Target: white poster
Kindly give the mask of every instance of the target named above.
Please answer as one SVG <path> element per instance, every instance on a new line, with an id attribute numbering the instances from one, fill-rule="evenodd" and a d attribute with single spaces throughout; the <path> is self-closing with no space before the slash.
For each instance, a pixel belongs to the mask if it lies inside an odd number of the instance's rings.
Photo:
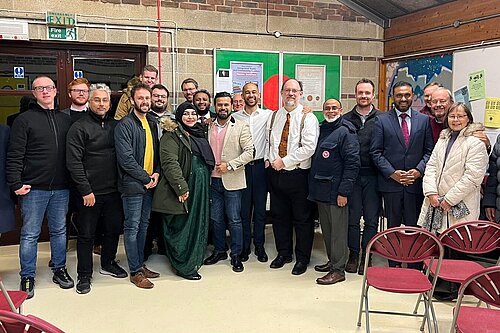
<path id="1" fill-rule="evenodd" d="M 260 92 L 263 93 L 263 63 L 239 62 L 231 61 L 230 63 L 232 78 L 232 89 L 230 92 L 235 94 L 237 93 L 241 93 L 244 85 L 251 82 L 257 84 Z"/>
<path id="2" fill-rule="evenodd" d="M 225 91 L 231 93 L 232 93 L 232 81 L 231 70 L 229 69 L 219 69 L 217 72 L 217 80 L 216 85 L 217 89 L 216 93 L 219 92 Z"/>
<path id="3" fill-rule="evenodd" d="M 324 65 L 316 65 L 296 64 L 296 79 L 303 83 L 303 96 L 301 102 L 304 106 L 309 106 L 314 111 L 322 111 L 322 103 L 324 102 L 325 94 L 326 66 Z"/>

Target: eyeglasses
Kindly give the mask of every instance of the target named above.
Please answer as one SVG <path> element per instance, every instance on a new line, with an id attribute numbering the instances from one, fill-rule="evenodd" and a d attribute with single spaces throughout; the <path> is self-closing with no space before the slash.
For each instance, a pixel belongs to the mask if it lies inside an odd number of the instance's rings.
<path id="1" fill-rule="evenodd" d="M 166 99 L 169 97 L 166 95 L 152 94 L 153 97 L 162 99 Z"/>
<path id="2" fill-rule="evenodd" d="M 80 94 L 88 94 L 89 92 L 89 90 L 83 89 L 70 89 L 71 92 L 74 92 Z"/>
<path id="3" fill-rule="evenodd" d="M 55 88 L 55 86 L 54 85 L 51 85 L 47 86 L 42 86 L 34 87 L 33 90 L 37 92 L 43 92 L 45 90 L 48 92 L 52 92 Z"/>
<path id="4" fill-rule="evenodd" d="M 284 89 L 283 91 L 287 94 L 291 93 L 296 94 L 302 91 L 303 90 L 291 89 Z"/>
<path id="5" fill-rule="evenodd" d="M 448 119 L 451 119 L 464 120 L 465 118 L 469 118 L 468 117 L 467 115 L 448 115 Z"/>

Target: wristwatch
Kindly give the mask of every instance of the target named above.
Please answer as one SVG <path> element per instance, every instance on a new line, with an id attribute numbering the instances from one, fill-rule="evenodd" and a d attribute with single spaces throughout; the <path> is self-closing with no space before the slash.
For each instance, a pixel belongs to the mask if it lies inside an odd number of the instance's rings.
<path id="1" fill-rule="evenodd" d="M 228 171 L 232 171 L 233 169 L 230 164 L 227 164 L 227 169 Z"/>

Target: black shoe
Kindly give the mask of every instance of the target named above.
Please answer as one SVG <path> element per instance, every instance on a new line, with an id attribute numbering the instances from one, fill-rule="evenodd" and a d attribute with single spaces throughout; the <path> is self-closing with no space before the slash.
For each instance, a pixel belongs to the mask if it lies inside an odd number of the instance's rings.
<path id="1" fill-rule="evenodd" d="M 54 264 L 51 258 L 48 263 L 48 267 L 51 268 L 55 267 L 54 266 Z"/>
<path id="2" fill-rule="evenodd" d="M 266 262 L 268 261 L 268 257 L 263 246 L 257 246 L 255 249 L 255 255 L 256 255 L 259 262 Z"/>
<path id="3" fill-rule="evenodd" d="M 292 257 L 282 256 L 278 256 L 271 262 L 270 267 L 271 268 L 275 269 L 283 267 L 286 263 L 291 263 L 292 261 Z"/>
<path id="4" fill-rule="evenodd" d="M 364 253 L 363 253 L 360 259 L 359 264 L 358 271 L 358 275 L 364 275 L 365 261 L 366 254 Z M 370 254 L 369 258 L 368 267 L 372 266 L 372 258 Z"/>
<path id="5" fill-rule="evenodd" d="M 350 251 L 349 256 L 349 258 L 345 268 L 345 271 L 349 273 L 356 273 L 358 270 L 359 260 L 358 262 L 359 254 L 360 253 L 357 253 Z"/>
<path id="6" fill-rule="evenodd" d="M 194 281 L 196 280 L 200 280 L 202 277 L 197 272 L 192 274 L 188 274 L 186 275 L 179 272 L 176 273 L 176 274 L 181 277 L 185 279 Z"/>
<path id="7" fill-rule="evenodd" d="M 248 250 L 243 250 L 240 256 L 241 261 L 244 262 L 248 261 L 249 259 L 250 249 L 246 249 Z"/>
<path id="8" fill-rule="evenodd" d="M 91 278 L 89 277 L 79 277 L 78 280 L 76 287 L 76 292 L 79 294 L 86 294 L 90 292 L 91 290 Z"/>
<path id="9" fill-rule="evenodd" d="M 308 264 L 305 263 L 300 261 L 297 261 L 294 266 L 292 270 L 292 274 L 295 275 L 300 275 L 306 272 Z"/>
<path id="10" fill-rule="evenodd" d="M 211 265 L 215 264 L 221 260 L 224 260 L 228 258 L 227 253 L 225 252 L 217 253 L 214 251 L 211 256 L 210 256 L 203 261 L 204 265 Z"/>
<path id="11" fill-rule="evenodd" d="M 314 266 L 314 270 L 318 272 L 322 272 L 327 273 L 325 272 L 330 272 L 331 264 L 331 263 L 329 260 L 327 263 L 319 265 Z"/>
<path id="12" fill-rule="evenodd" d="M 23 291 L 27 292 L 28 296 L 27 299 L 31 299 L 34 295 L 34 293 L 35 279 L 32 277 L 26 277 L 21 279 L 20 288 L 21 291 Z"/>
<path id="13" fill-rule="evenodd" d="M 103 275 L 108 275 L 117 278 L 126 278 L 128 275 L 126 271 L 121 267 L 120 267 L 114 259 L 110 264 L 105 266 L 101 266 L 99 273 Z"/>
<path id="14" fill-rule="evenodd" d="M 240 257 L 238 256 L 233 256 L 231 259 L 232 270 L 235 272 L 242 272 L 244 269 L 244 267 Z"/>
<path id="15" fill-rule="evenodd" d="M 74 287 L 74 282 L 72 278 L 69 275 L 66 269 L 67 268 L 59 268 L 54 270 L 53 281 L 53 282 L 57 284 L 63 289 L 69 289 Z"/>

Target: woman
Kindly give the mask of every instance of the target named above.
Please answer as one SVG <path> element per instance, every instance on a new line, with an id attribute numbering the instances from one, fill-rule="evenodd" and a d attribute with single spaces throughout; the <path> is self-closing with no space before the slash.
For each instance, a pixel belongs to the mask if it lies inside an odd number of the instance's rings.
<path id="1" fill-rule="evenodd" d="M 162 177 L 156 189 L 153 201 L 153 210 L 161 213 L 163 224 L 163 230 L 167 256 L 179 276 L 189 280 L 201 280 L 198 270 L 202 264 L 207 240 L 209 213 L 209 185 L 210 173 L 215 164 L 215 160 L 201 124 L 197 123 L 198 117 L 194 105 L 188 102 L 183 102 L 178 108 L 175 115 L 175 122 L 168 118 L 162 119 L 161 124 L 164 131 L 160 144 L 160 159 L 162 171 Z"/>
<path id="2" fill-rule="evenodd" d="M 423 190 L 425 197 L 418 224 L 433 232 L 440 233 L 456 223 L 478 219 L 480 211 L 480 186 L 485 174 L 488 161 L 486 146 L 477 138 L 473 136 L 473 132 L 485 129 L 481 123 L 473 123 L 473 117 L 468 107 L 462 103 L 456 103 L 451 106 L 445 119 L 445 126 L 427 164 L 423 181 Z"/>

